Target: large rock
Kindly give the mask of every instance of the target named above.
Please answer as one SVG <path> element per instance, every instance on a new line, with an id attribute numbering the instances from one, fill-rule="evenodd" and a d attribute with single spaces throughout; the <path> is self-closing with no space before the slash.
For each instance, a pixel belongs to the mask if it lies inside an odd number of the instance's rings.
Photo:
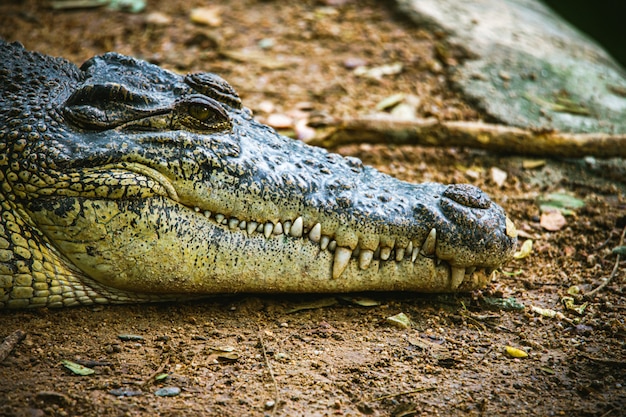
<path id="1" fill-rule="evenodd" d="M 446 32 L 449 42 L 465 49 L 471 57 L 452 69 L 451 79 L 463 92 L 488 114 L 503 123 L 526 128 L 553 129 L 570 132 L 626 133 L 626 73 L 601 47 L 557 16 L 543 4 L 532 0 L 397 0 L 400 7 L 415 23 Z"/>

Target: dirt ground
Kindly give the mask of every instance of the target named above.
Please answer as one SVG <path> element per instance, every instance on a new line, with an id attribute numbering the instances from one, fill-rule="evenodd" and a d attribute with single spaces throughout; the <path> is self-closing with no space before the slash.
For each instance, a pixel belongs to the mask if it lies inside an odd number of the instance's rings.
<path id="1" fill-rule="evenodd" d="M 0 312 L 0 341 L 20 328 L 27 336 L 0 366 L 0 416 L 268 416 L 498 416 L 626 416 L 626 335 L 623 261 L 613 282 L 588 301 L 570 291 L 590 292 L 610 275 L 617 257 L 612 253 L 626 224 L 625 184 L 594 178 L 576 165 L 552 160 L 532 161 L 520 156 L 498 156 L 467 149 L 438 149 L 362 144 L 342 147 L 339 151 L 408 181 L 472 182 L 486 190 L 509 214 L 522 232 L 521 241 L 533 239 L 533 253 L 496 272 L 494 282 L 482 292 L 454 295 L 366 294 L 373 307 L 345 296 L 245 295 L 182 303 Z M 144 14 L 128 14 L 101 9 L 54 11 L 33 0 L 0 3 L 0 38 L 22 41 L 27 48 L 67 58 L 78 64 L 95 54 L 112 50 L 146 59 L 175 71 L 215 71 L 233 84 L 261 120 L 309 118 L 348 117 L 373 112 L 380 100 L 400 92 L 418 96 L 417 116 L 449 120 L 478 120 L 482 116 L 447 85 L 446 68 L 462 58 L 437 35 L 416 27 L 395 13 L 390 2 L 337 0 L 292 2 L 242 0 L 227 2 L 212 12 L 213 27 L 191 22 L 190 9 L 207 4 L 200 1 L 173 2 L 150 1 Z M 554 192 L 570 194 L 585 203 L 551 232 L 541 225 L 538 198 Z M 378 67 L 401 62 L 401 72 L 374 79 L 355 75 L 354 66 Z M 62 364 L 63 359 L 81 363 L 96 371 L 90 376 L 75 375 Z M 407 328 L 395 327 L 386 318 L 404 312 L 413 323 Z M 515 359 L 505 352 L 507 346 L 521 349 L 529 356 Z M 497 307 L 493 302 L 509 300 L 525 306 Z"/>

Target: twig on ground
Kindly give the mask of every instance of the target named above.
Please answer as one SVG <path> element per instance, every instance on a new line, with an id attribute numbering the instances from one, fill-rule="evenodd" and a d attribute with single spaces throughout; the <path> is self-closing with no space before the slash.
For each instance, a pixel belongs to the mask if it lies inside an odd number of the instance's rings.
<path id="1" fill-rule="evenodd" d="M 0 363 L 4 360 L 16 346 L 20 342 L 26 337 L 26 333 L 21 330 L 17 330 L 5 338 L 0 346 Z"/>
<path id="2" fill-rule="evenodd" d="M 622 368 L 626 368 L 626 361 L 616 360 L 617 359 L 604 358 L 596 357 L 588 355 L 581 355 L 584 357 L 594 362 L 602 363 L 603 364 L 614 367 Z"/>
<path id="3" fill-rule="evenodd" d="M 275 415 L 279 401 L 279 387 L 274 375 L 273 370 L 267 356 L 266 350 L 262 333 L 261 329 L 259 327 L 259 342 L 261 347 L 264 360 L 274 387 L 275 394 L 274 403 L 272 407 L 272 411 L 271 416 Z"/>
<path id="4" fill-rule="evenodd" d="M 612 239 L 613 237 L 613 230 L 611 230 L 607 239 L 600 245 L 593 250 L 598 251 L 602 249 L 608 245 Z"/>
<path id="5" fill-rule="evenodd" d="M 158 369 L 154 372 L 147 378 L 141 382 L 138 383 L 139 386 L 144 386 L 154 379 L 157 376 L 163 372 L 165 368 L 169 363 L 170 359 L 170 358 L 169 354 L 162 362 Z"/>
<path id="6" fill-rule="evenodd" d="M 422 387 L 412 390 L 400 392 L 383 396 L 374 398 L 373 397 L 372 401 L 379 401 L 404 395 L 422 392 L 427 391 L 436 390 L 437 388 L 432 386 L 430 387 Z"/>
<path id="7" fill-rule="evenodd" d="M 328 148 L 351 143 L 387 143 L 432 146 L 456 146 L 488 149 L 493 152 L 513 153 L 545 157 L 553 155 L 563 158 L 580 158 L 591 155 L 597 157 L 626 157 L 626 149 L 623 145 L 626 135 L 598 133 L 583 134 L 579 133 L 570 133 L 553 130 L 534 130 L 481 122 L 453 121 L 441 121 L 434 118 L 402 120 L 390 115 L 384 115 L 364 116 L 346 120 L 341 120 L 322 130 L 307 143 Z"/>
<path id="8" fill-rule="evenodd" d="M 615 264 L 612 271 L 610 275 L 604 282 L 594 289 L 583 295 L 585 299 L 589 300 L 593 299 L 596 295 L 610 284 L 617 274 L 619 269 L 620 261 L 620 254 L 617 254 Z M 626 225 L 621 234 L 620 241 L 618 246 L 624 246 L 624 240 L 626 233 Z"/>

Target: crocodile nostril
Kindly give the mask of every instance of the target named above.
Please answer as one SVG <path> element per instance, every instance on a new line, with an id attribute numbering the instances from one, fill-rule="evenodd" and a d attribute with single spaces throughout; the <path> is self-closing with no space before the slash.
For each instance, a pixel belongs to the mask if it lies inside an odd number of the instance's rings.
<path id="1" fill-rule="evenodd" d="M 485 193 L 477 187 L 470 184 L 454 184 L 448 186 L 442 194 L 442 196 L 450 199 L 460 204 L 473 208 L 486 209 L 491 206 L 491 201 Z"/>

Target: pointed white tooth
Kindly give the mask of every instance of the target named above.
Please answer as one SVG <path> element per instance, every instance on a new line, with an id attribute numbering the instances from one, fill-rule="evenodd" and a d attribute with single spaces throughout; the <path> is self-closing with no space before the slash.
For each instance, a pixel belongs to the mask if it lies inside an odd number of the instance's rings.
<path id="1" fill-rule="evenodd" d="M 270 237 L 273 231 L 274 227 L 273 223 L 269 222 L 267 222 L 264 226 L 263 232 L 267 240 Z"/>
<path id="2" fill-rule="evenodd" d="M 262 223 L 258 224 L 256 231 L 260 233 L 263 233 L 264 231 L 264 225 L 265 224 Z"/>
<path id="3" fill-rule="evenodd" d="M 199 213 L 200 212 L 200 208 L 198 207 L 194 207 L 194 211 Z"/>
<path id="4" fill-rule="evenodd" d="M 321 224 L 317 223 L 311 230 L 309 234 L 309 239 L 314 242 L 319 242 L 321 238 Z"/>
<path id="5" fill-rule="evenodd" d="M 332 275 L 333 279 L 339 278 L 346 268 L 347 267 L 352 255 L 352 251 L 350 249 L 343 247 L 337 247 L 335 252 L 333 266 L 332 271 Z"/>
<path id="6" fill-rule="evenodd" d="M 385 261 L 389 259 L 391 252 L 391 248 L 389 247 L 382 247 L 380 253 L 380 258 Z"/>
<path id="7" fill-rule="evenodd" d="M 228 224 L 229 228 L 233 230 L 237 228 L 238 228 L 239 222 L 239 220 L 235 218 L 231 218 L 228 222 Z"/>
<path id="8" fill-rule="evenodd" d="M 328 245 L 328 250 L 333 251 L 337 248 L 337 244 L 335 240 L 332 240 Z"/>
<path id="9" fill-rule="evenodd" d="M 326 250 L 327 249 L 330 242 L 330 238 L 328 236 L 324 235 L 323 235 L 320 240 L 320 247 L 322 250 Z"/>
<path id="10" fill-rule="evenodd" d="M 257 229 L 258 223 L 253 221 L 249 221 L 246 228 L 248 234 L 250 235 Z"/>
<path id="11" fill-rule="evenodd" d="M 419 253 L 419 249 L 416 247 L 415 247 L 412 252 L 411 257 L 411 262 L 415 262 Z"/>
<path id="12" fill-rule="evenodd" d="M 284 233 L 286 234 L 290 234 L 290 231 L 292 223 L 291 221 L 285 221 L 283 225 Z"/>
<path id="13" fill-rule="evenodd" d="M 277 222 L 275 226 L 274 227 L 273 233 L 276 235 L 280 235 L 283 234 L 283 227 L 281 222 Z"/>
<path id="14" fill-rule="evenodd" d="M 205 217 L 210 218 L 212 213 L 210 212 L 212 211 L 207 211 L 209 210 L 203 212 L 203 213 Z"/>
<path id="15" fill-rule="evenodd" d="M 425 256 L 430 256 L 434 254 L 435 253 L 436 245 L 437 232 L 435 228 L 432 228 L 422 246 L 421 251 Z"/>
<path id="16" fill-rule="evenodd" d="M 291 236 L 296 237 L 301 237 L 303 232 L 303 221 L 302 217 L 298 217 L 293 223 L 291 226 L 290 232 Z"/>
<path id="17" fill-rule="evenodd" d="M 246 221 L 244 220 L 239 223 L 239 228 L 243 230 L 245 230 L 247 225 Z"/>
<path id="18" fill-rule="evenodd" d="M 225 217 L 223 214 L 216 214 L 215 219 L 218 224 L 221 224 Z"/>
<path id="19" fill-rule="evenodd" d="M 405 249 L 403 248 L 397 248 L 396 251 L 396 261 L 402 261 L 404 257 Z"/>
<path id="20" fill-rule="evenodd" d="M 360 269 L 364 270 L 368 268 L 370 265 L 374 255 L 373 251 L 364 249 L 360 251 L 359 261 L 359 265 Z"/>
<path id="21" fill-rule="evenodd" d="M 406 249 L 406 253 L 408 254 L 412 254 L 413 249 L 413 245 L 412 241 L 410 241 Z"/>
<path id="22" fill-rule="evenodd" d="M 463 268 L 451 266 L 451 287 L 452 289 L 456 289 L 460 286 L 463 281 L 465 274 L 465 268 Z"/>

